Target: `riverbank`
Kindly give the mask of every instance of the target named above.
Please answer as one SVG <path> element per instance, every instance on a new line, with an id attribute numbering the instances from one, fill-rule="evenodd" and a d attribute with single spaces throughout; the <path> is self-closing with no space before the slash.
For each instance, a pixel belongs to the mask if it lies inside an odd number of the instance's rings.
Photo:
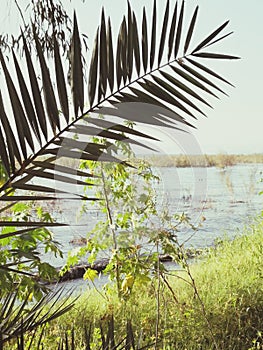
<path id="1" fill-rule="evenodd" d="M 115 291 L 109 287 L 98 292 L 94 289 L 89 291 L 79 299 L 74 309 L 70 311 L 70 318 L 67 314 L 51 324 L 46 330 L 44 345 L 50 350 L 58 348 L 59 334 L 70 333 L 74 326 L 75 349 L 83 349 L 85 334 L 84 329 L 89 329 L 90 340 L 93 344 L 92 350 L 98 349 L 100 342 L 100 328 L 107 329 L 111 325 L 112 315 L 114 319 L 114 335 L 116 344 L 127 335 L 127 320 L 131 321 L 133 332 L 134 340 L 141 347 L 153 343 L 157 333 L 159 340 L 157 349 L 175 350 L 222 349 L 236 350 L 261 349 L 263 345 L 262 331 L 263 307 L 263 222 L 261 217 L 234 240 L 225 240 L 202 259 L 191 265 L 191 275 L 185 270 L 170 272 L 166 277 L 166 284 L 163 279 L 143 283 L 139 278 L 135 283 L 131 294 L 125 301 L 118 300 Z"/>
<path id="2" fill-rule="evenodd" d="M 184 168 L 189 167 L 211 167 L 224 168 L 230 166 L 241 164 L 263 164 L 263 153 L 245 155 L 241 154 L 221 154 L 209 155 L 206 154 L 202 155 L 158 155 L 145 156 L 144 159 L 148 161 L 152 166 L 159 167 L 180 167 Z"/>

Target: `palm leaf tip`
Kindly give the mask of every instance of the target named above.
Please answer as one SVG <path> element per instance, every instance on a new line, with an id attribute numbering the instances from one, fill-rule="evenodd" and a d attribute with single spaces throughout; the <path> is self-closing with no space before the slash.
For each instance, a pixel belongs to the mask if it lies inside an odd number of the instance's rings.
<path id="1" fill-rule="evenodd" d="M 147 21 L 146 10 L 144 6 L 143 11 L 142 28 L 142 55 L 144 71 L 146 74 L 148 63 L 148 38 L 147 25 Z"/>
<path id="2" fill-rule="evenodd" d="M 77 119 L 78 115 L 79 109 L 81 113 L 83 113 L 84 103 L 84 79 L 82 59 L 81 44 L 78 26 L 76 12 L 74 12 L 73 31 L 71 50 L 71 85 L 73 100 L 75 115 Z"/>
<path id="3" fill-rule="evenodd" d="M 195 10 L 192 18 L 190 23 L 186 38 L 184 46 L 184 55 L 185 55 L 187 51 L 190 44 L 190 43 L 193 33 L 196 22 L 198 12 L 199 8 L 198 5 Z"/>
<path id="4" fill-rule="evenodd" d="M 100 32 L 100 55 L 99 53 L 100 69 L 99 88 L 103 97 L 105 97 L 107 88 L 107 74 L 108 76 L 107 67 L 107 46 L 106 27 L 105 18 L 104 7 L 102 7 L 101 17 Z"/>
<path id="5" fill-rule="evenodd" d="M 107 64 L 108 80 L 111 92 L 113 92 L 114 86 L 114 56 L 113 49 L 112 34 L 111 23 L 110 18 L 108 18 L 107 37 Z"/>
<path id="6" fill-rule="evenodd" d="M 240 58 L 241 57 L 232 55 L 216 53 L 202 52 L 197 52 L 192 55 L 200 58 L 215 59 L 231 60 L 235 60 L 240 59 Z"/>
<path id="7" fill-rule="evenodd" d="M 99 35 L 99 29 L 98 27 L 97 32 L 95 38 L 93 49 L 92 56 L 90 64 L 89 76 L 88 85 L 89 96 L 90 106 L 92 106 L 95 98 L 97 83 L 97 79 L 98 73 L 97 75 L 98 69 L 98 55 Z"/>
<path id="8" fill-rule="evenodd" d="M 129 82 L 131 82 L 133 66 L 133 27 L 132 12 L 131 7 L 129 1 L 128 2 L 128 12 L 127 19 L 128 17 L 127 24 L 127 66 L 128 76 Z"/>
<path id="9" fill-rule="evenodd" d="M 166 36 L 168 23 L 169 15 L 169 0 L 167 2 L 167 3 L 164 16 L 163 23 L 162 31 L 161 36 L 159 48 L 158 61 L 158 65 L 159 67 L 162 59 L 164 49 Z"/>
<path id="10" fill-rule="evenodd" d="M 182 3 L 180 12 L 179 17 L 177 29 L 175 41 L 174 50 L 174 57 L 176 60 L 178 53 L 179 49 L 181 40 L 183 26 L 184 12 L 185 5 L 184 0 Z"/>

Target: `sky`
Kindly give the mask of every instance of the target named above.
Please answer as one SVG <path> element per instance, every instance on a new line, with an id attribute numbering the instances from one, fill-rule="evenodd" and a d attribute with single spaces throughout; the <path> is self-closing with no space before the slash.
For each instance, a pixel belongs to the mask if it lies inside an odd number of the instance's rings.
<path id="1" fill-rule="evenodd" d="M 195 6 L 199 5 L 199 12 L 194 40 L 198 43 L 226 20 L 231 20 L 227 31 L 235 31 L 232 35 L 224 40 L 217 46 L 218 52 L 227 53 L 242 57 L 237 61 L 218 62 L 215 66 L 217 72 L 232 83 L 236 88 L 224 87 L 229 96 L 220 95 L 220 100 L 210 100 L 214 108 L 206 110 L 208 118 L 202 117 L 195 122 L 196 130 L 191 131 L 191 135 L 185 136 L 185 134 L 170 133 L 167 138 L 167 130 L 150 130 L 155 136 L 179 142 L 182 149 L 187 141 L 192 142 L 193 150 L 198 149 L 197 153 L 263 153 L 263 91 L 262 87 L 263 81 L 263 66 L 262 62 L 263 52 L 263 23 L 262 19 L 263 7 L 263 0 L 186 0 L 186 12 L 191 16 L 194 10 Z M 110 15 L 116 31 L 127 8 L 125 0 L 99 0 L 93 1 L 69 0 L 62 0 L 63 4 L 70 14 L 76 9 L 79 24 L 81 31 L 88 35 L 89 39 L 88 43 L 91 48 L 100 16 L 101 8 L 105 7 L 106 14 Z M 5 14 L 0 26 L 0 32 L 11 31 L 17 26 L 19 15 L 15 13 L 15 7 L 8 4 L 5 9 L 10 12 Z M 152 0 L 129 0 L 137 15 L 142 13 L 143 5 L 151 14 Z M 162 18 L 166 1 L 157 0 L 158 10 Z M 22 0 L 19 2 L 22 8 L 28 1 Z"/>

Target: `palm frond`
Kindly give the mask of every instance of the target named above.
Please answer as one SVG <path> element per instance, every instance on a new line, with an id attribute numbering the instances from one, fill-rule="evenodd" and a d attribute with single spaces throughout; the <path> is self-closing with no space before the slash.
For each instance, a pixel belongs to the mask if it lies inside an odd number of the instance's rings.
<path id="1" fill-rule="evenodd" d="M 74 305 L 77 298 L 74 299 L 69 302 L 70 295 L 68 296 L 62 301 L 60 299 L 64 289 L 60 289 L 50 293 L 42 298 L 28 309 L 27 305 L 30 299 L 30 294 L 27 295 L 22 302 L 17 305 L 18 296 L 18 292 L 11 291 L 8 293 L 0 294 L 1 299 L 0 312 L 1 325 L 0 326 L 0 334 L 2 335 L 1 346 L 5 343 L 23 334 L 34 330 L 42 326 L 59 317 L 70 310 Z"/>
<path id="2" fill-rule="evenodd" d="M 74 13 L 70 58 L 71 62 L 70 87 L 63 66 L 64 58 L 60 51 L 55 32 L 53 36 L 54 58 L 53 63 L 45 54 L 33 26 L 36 54 L 34 59 L 30 53 L 25 38 L 23 38 L 25 57 L 23 64 L 27 66 L 27 72 L 23 72 L 17 58 L 13 53 L 13 62 L 8 63 L 0 51 L 0 60 L 6 84 L 5 98 L 0 94 L 0 159 L 9 178 L 1 187 L 0 201 L 37 200 L 52 198 L 60 199 L 62 195 L 73 193 L 68 187 L 64 190 L 58 189 L 52 181 L 82 186 L 86 185 L 82 177 L 93 176 L 55 162 L 61 158 L 114 162 L 119 161 L 104 146 L 90 142 L 92 135 L 102 139 L 126 141 L 144 147 L 144 140 L 152 136 L 141 133 L 139 129 L 128 127 L 121 124 L 91 116 L 92 113 L 108 115 L 136 122 L 179 129 L 187 125 L 194 128 L 193 121 L 200 116 L 205 114 L 205 107 L 211 106 L 209 98 L 225 92 L 221 84 L 230 84 L 227 80 L 200 62 L 204 60 L 224 59 L 237 59 L 238 57 L 205 50 L 230 34 L 221 34 L 229 22 L 220 26 L 192 49 L 198 11 L 197 6 L 189 23 L 185 25 L 185 2 L 176 1 L 173 7 L 168 0 L 162 17 L 157 12 L 156 0 L 153 2 L 152 16 L 148 15 L 145 6 L 140 24 L 129 2 L 127 13 L 123 18 L 114 44 L 111 22 L 102 8 L 100 23 L 96 34 L 88 71 L 87 86 L 83 66 L 80 37 L 76 14 Z M 157 18 L 162 20 L 160 37 L 157 34 Z M 10 195 L 10 189 L 20 190 L 16 195 Z M 12 107 L 12 116 L 7 113 L 8 105 Z M 42 223 L 33 222 L 24 224 L 37 226 Z M 83 196 L 76 195 L 81 201 Z M 90 108 L 84 110 L 88 103 Z M 78 139 L 73 138 L 78 133 Z M 55 81 L 51 80 L 54 74 Z"/>

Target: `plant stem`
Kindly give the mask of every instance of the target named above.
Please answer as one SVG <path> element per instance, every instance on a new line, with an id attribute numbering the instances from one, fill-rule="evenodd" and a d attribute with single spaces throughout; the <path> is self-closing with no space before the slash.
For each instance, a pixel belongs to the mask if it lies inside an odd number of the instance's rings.
<path id="1" fill-rule="evenodd" d="M 159 332 L 160 314 L 160 268 L 159 249 L 159 243 L 157 239 L 156 245 L 158 257 L 157 262 L 157 287 L 156 304 L 157 302 L 156 309 L 156 315 L 155 334 L 155 340 L 154 349 L 157 350 L 158 348 L 158 342 Z"/>
<path id="2" fill-rule="evenodd" d="M 112 236 L 113 241 L 114 249 L 116 252 L 116 280 L 117 284 L 118 296 L 120 299 L 121 295 L 121 288 L 120 271 L 120 267 L 118 255 L 118 246 L 115 229 L 114 227 L 114 223 L 111 212 L 109 199 L 107 193 L 106 182 L 103 170 L 103 166 L 104 165 L 100 164 L 101 170 L 101 175 L 103 187 L 103 192 L 105 200 L 106 208 L 106 210 L 110 226 L 110 229 Z"/>

